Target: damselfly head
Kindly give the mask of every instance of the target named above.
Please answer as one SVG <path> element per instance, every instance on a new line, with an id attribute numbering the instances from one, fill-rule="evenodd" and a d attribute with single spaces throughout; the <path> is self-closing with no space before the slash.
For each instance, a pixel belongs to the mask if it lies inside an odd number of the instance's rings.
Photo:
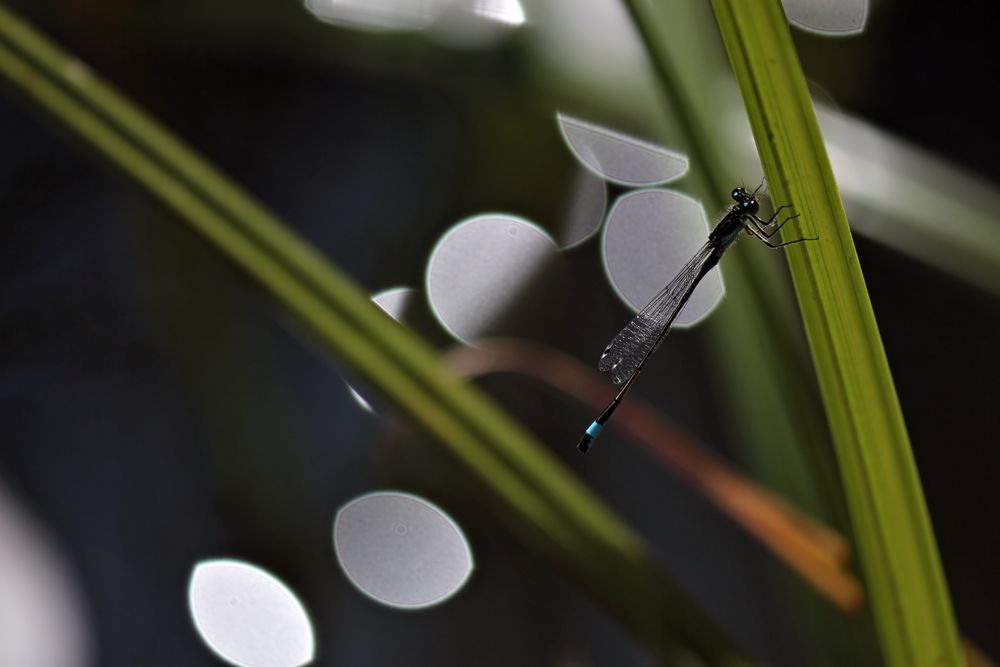
<path id="1" fill-rule="evenodd" d="M 737 206 L 740 212 L 744 214 L 755 215 L 759 209 L 759 205 L 755 197 L 755 193 L 748 193 L 744 187 L 737 187 L 732 190 L 731 197 L 737 202 Z"/>

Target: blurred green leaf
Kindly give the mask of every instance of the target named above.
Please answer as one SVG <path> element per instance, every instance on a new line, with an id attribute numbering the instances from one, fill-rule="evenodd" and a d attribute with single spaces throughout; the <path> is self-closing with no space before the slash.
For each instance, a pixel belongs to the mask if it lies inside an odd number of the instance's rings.
<path id="1" fill-rule="evenodd" d="M 560 563 L 622 620 L 624 626 L 669 664 L 745 665 L 743 657 L 685 595 L 666 581 L 637 537 L 571 476 L 528 432 L 505 416 L 484 394 L 447 373 L 432 350 L 380 311 L 365 294 L 267 210 L 72 57 L 61 51 L 0 5 L 0 72 L 16 89 L 139 184 L 265 288 L 337 357 L 381 390 L 463 466 L 513 530 L 533 546 Z"/>

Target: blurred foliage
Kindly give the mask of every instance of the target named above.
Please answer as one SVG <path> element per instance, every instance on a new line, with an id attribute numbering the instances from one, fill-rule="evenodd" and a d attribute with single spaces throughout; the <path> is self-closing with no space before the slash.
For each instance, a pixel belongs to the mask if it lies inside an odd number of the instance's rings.
<path id="1" fill-rule="evenodd" d="M 91 72 L 50 43 L 6 9 L 0 8 L 0 72 L 20 91 L 153 195 L 256 281 L 301 322 L 321 344 L 390 398 L 479 481 L 481 490 L 515 533 L 575 574 L 581 584 L 617 614 L 631 631 L 670 664 L 746 664 L 738 651 L 680 590 L 665 580 L 636 536 L 562 468 L 527 431 L 512 421 L 480 391 L 462 383 L 443 368 L 433 352 L 414 335 L 388 318 L 370 299 L 276 217 Z"/>
<path id="2" fill-rule="evenodd" d="M 638 540 L 543 452 L 533 438 L 503 416 L 478 393 L 449 379 L 428 349 L 378 313 L 362 294 L 272 215 L 81 66 L 5 12 L 0 15 L 0 68 L 13 85 L 168 205 L 257 280 L 298 317 L 330 351 L 386 393 L 483 483 L 479 488 L 515 533 L 569 571 L 637 636 L 681 665 L 691 649 L 715 664 L 741 664 L 744 659 L 687 598 L 663 578 Z M 118 2 L 91 7 L 108 18 L 103 33 L 80 38 L 106 40 L 124 56 L 153 42 L 166 51 L 224 49 L 249 56 L 276 51 L 307 66 L 323 63 L 383 83 L 420 85 L 434 77 L 439 90 L 455 92 L 449 103 L 470 155 L 490 157 L 490 179 L 456 178 L 461 187 L 439 192 L 435 212 L 451 218 L 494 201 L 543 219 L 560 205 L 545 176 L 561 169 L 558 146 L 540 123 L 510 120 L 517 114 L 548 122 L 557 102 L 634 131 L 644 130 L 691 155 L 693 170 L 682 187 L 717 206 L 733 184 L 757 173 L 756 158 L 725 130 L 742 108 L 708 4 L 626 1 L 654 70 L 626 69 L 610 85 L 598 87 L 586 71 L 574 79 L 549 61 L 536 64 L 522 53 L 544 40 L 544 30 L 495 56 L 440 47 L 417 35 L 364 35 L 330 28 L 308 17 L 299 4 Z M 846 533 L 861 549 L 887 654 L 906 664 L 911 639 L 935 642 L 954 659 L 953 621 L 939 590 L 914 603 L 880 587 L 893 560 L 887 554 L 881 570 L 870 549 L 911 550 L 925 569 L 906 571 L 915 590 L 941 588 L 936 558 L 877 336 L 870 319 L 840 342 L 862 346 L 878 377 L 849 396 L 831 399 L 827 372 L 819 379 L 829 402 L 888 405 L 863 425 L 834 420 L 834 438 L 852 465 L 843 472 L 854 511 L 850 520 L 817 383 L 780 256 L 746 243 L 726 257 L 727 299 L 709 324 L 719 390 L 726 398 L 726 424 L 747 462 L 767 485 Z M 882 659 L 870 613 L 845 618 L 776 565 L 769 572 L 798 636 L 794 639 L 810 665 L 877 664 Z M 785 146 L 762 149 L 778 201 L 792 201 L 809 222 L 795 230 L 818 231 L 824 244 L 841 237 L 847 255 L 822 261 L 854 261 L 829 177 L 800 185 L 800 170 L 787 168 Z M 974 280 L 994 280 L 1000 256 L 973 236 L 925 224 L 916 257 L 947 242 L 960 260 L 939 267 L 959 274 L 974 256 Z M 893 447 L 887 467 L 875 473 L 865 468 L 865 443 L 842 444 L 854 434 L 875 434 L 878 428 L 894 432 L 878 442 Z M 787 38 L 764 39 L 757 24 L 748 56 L 774 55 L 780 65 L 794 67 L 796 60 Z M 901 615 L 919 615 L 930 608 L 939 616 L 898 641 L 889 636 Z M 813 301 L 823 303 L 851 293 L 862 311 L 868 304 L 855 274 Z M 854 67 L 840 67 L 842 53 L 823 59 L 842 82 L 858 71 L 864 49 L 853 50 Z M 888 538 L 863 520 L 869 513 L 889 529 L 913 528 L 914 534 Z M 473 75 L 457 75 L 444 65 L 455 57 L 478 61 Z M 911 198 L 890 197 L 862 202 L 882 212 Z M 976 202 L 973 220 L 987 220 L 993 200 L 984 194 Z M 902 492 L 885 516 L 879 500 L 883 488 Z M 797 156 L 822 152 L 805 141 L 786 151 Z M 799 286 L 818 264 L 812 259 L 796 269 Z M 946 204 L 930 179 L 919 186 L 939 204 Z M 430 233 L 414 224 L 398 247 Z M 392 263 L 402 275 L 417 259 L 407 254 Z M 757 89 L 757 95 L 786 99 L 787 91 Z M 825 371 L 851 375 L 851 363 L 826 367 Z M 903 223 L 928 209 L 897 212 Z M 741 30 L 741 21 L 727 22 L 730 38 Z M 771 2 L 739 13 L 774 10 Z M 803 104 L 798 79 L 793 104 Z M 826 326 L 817 315 L 810 329 Z M 514 93 L 502 85 L 518 80 Z M 759 132 L 761 115 L 750 115 Z"/>

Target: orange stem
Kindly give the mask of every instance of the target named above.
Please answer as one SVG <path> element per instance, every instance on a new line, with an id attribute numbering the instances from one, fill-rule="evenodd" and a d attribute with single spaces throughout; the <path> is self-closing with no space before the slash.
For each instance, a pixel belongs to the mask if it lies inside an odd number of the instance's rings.
<path id="1" fill-rule="evenodd" d="M 619 408 L 615 422 L 628 436 L 645 446 L 661 463 L 668 465 L 689 481 L 724 512 L 843 612 L 852 613 L 863 604 L 863 593 L 859 582 L 844 568 L 849 556 L 849 546 L 840 534 L 804 514 L 777 496 L 742 475 L 721 457 L 696 445 L 690 437 L 671 425 L 645 402 L 634 396 Z M 609 398 L 606 380 L 568 355 L 535 343 L 513 339 L 490 339 L 476 342 L 474 346 L 455 348 L 445 355 L 446 363 L 463 376 L 476 376 L 498 372 L 510 372 L 533 377 L 597 410 L 603 409 Z"/>

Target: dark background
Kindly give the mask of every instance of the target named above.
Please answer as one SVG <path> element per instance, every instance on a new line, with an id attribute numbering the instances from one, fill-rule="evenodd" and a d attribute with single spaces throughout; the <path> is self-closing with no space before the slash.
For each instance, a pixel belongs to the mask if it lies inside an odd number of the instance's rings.
<path id="1" fill-rule="evenodd" d="M 194 562 L 225 555 L 262 564 L 300 593 L 315 620 L 321 665 L 442 664 L 648 664 L 643 652 L 548 564 L 538 562 L 479 509 L 457 503 L 465 494 L 429 484 L 448 464 L 400 452 L 377 420 L 356 409 L 336 368 L 319 356 L 269 300 L 151 200 L 31 108 L 7 93 L 0 105 L 0 476 L 50 534 L 83 588 L 99 665 L 216 665 L 190 625 L 184 592 Z M 442 231 L 465 215 L 507 207 L 539 220 L 554 206 L 532 168 L 530 146 L 558 146 L 544 105 L 519 83 L 530 64 L 513 40 L 485 52 L 451 53 L 407 39 L 377 43 L 319 23 L 302 29 L 311 40 L 330 40 L 330 58 L 281 44 L 286 27 L 313 21 L 296 3 L 260 3 L 253 12 L 274 15 L 273 33 L 234 18 L 231 33 L 192 34 L 181 3 L 17 2 L 14 6 L 262 199 L 360 284 L 372 292 L 398 284 L 422 287 L 426 254 Z M 961 630 L 994 657 L 1000 657 L 996 627 L 1000 580 L 996 493 L 1000 311 L 996 298 L 859 237 L 858 250 L 907 422 Z M 997 12 L 987 3 L 884 2 L 863 41 L 869 64 L 861 80 L 825 82 L 848 111 L 999 183 L 995 122 Z M 778 617 L 767 604 L 764 584 L 731 567 L 733 559 L 760 560 L 757 550 L 688 487 L 643 468 L 640 456 L 623 450 L 618 468 L 582 472 L 662 555 L 663 562 L 736 638 L 771 664 L 798 664 L 777 637 L 794 619 Z M 426 612 L 405 614 L 375 606 L 353 590 L 338 570 L 330 548 L 330 521 L 336 508 L 359 493 L 386 487 L 426 492 L 442 502 L 468 532 L 477 560 L 477 572 L 462 596 Z M 497 382 L 486 384 L 527 424 L 560 403 L 540 390 Z M 688 426 L 708 442 L 723 442 L 711 409 L 696 411 L 707 386 L 680 393 Z M 696 332 L 673 341 L 668 363 L 693 382 L 704 368 Z M 822 69 L 835 48 L 799 34 L 805 68 Z M 603 342 L 585 336 L 566 345 L 583 359 Z M 583 276 L 581 291 L 607 296 L 602 275 Z M 593 241 L 570 257 L 575 267 L 596 260 Z M 698 534 L 698 549 L 677 550 L 678 535 Z M 606 307 L 609 329 L 627 316 L 616 304 Z M 588 416 L 574 407 L 567 433 Z M 383 60 L 366 65 L 364 44 Z"/>

